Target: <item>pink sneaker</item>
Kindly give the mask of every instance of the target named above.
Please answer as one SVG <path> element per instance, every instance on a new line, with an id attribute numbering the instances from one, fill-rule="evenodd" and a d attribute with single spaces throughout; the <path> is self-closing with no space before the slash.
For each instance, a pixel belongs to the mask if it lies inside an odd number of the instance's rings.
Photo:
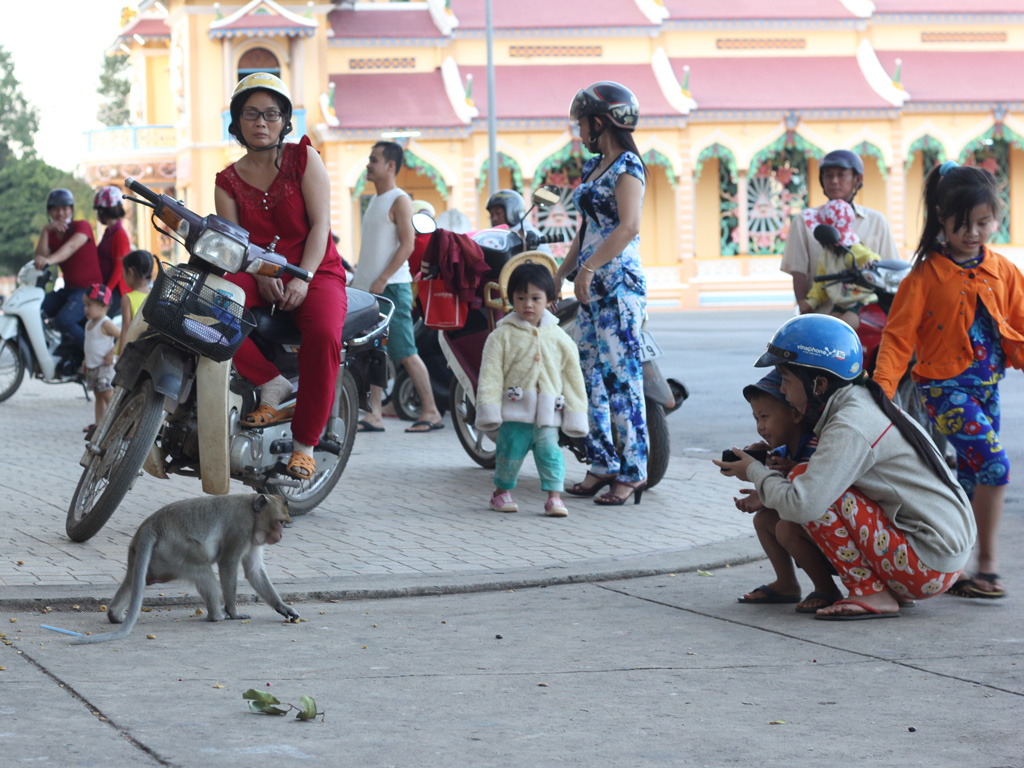
<path id="1" fill-rule="evenodd" d="M 567 509 L 560 498 L 549 498 L 545 505 L 545 515 L 553 517 L 566 517 L 568 513 Z"/>
<path id="2" fill-rule="evenodd" d="M 514 513 L 518 512 L 518 505 L 514 502 L 509 491 L 495 492 L 490 499 L 490 507 L 496 511 L 507 513 Z"/>

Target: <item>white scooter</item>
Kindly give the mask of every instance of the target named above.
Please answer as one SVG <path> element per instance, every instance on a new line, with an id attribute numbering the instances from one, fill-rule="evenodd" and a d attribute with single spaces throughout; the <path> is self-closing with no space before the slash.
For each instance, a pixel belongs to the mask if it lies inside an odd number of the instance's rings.
<path id="1" fill-rule="evenodd" d="M 144 199 L 126 198 L 154 208 L 154 225 L 166 227 L 191 255 L 187 264 L 164 267 L 128 329 L 126 346 L 117 362 L 113 398 L 91 437 L 80 464 L 85 467 L 67 512 L 67 536 L 81 543 L 96 534 L 108 520 L 143 470 L 161 479 L 176 474 L 200 478 L 206 494 L 227 494 L 234 478 L 261 492 L 286 496 L 292 516 L 307 512 L 325 499 L 344 471 L 355 438 L 359 403 L 367 407 L 370 384 L 386 384 L 386 340 L 393 304 L 382 310 L 377 296 L 348 288 L 348 307 L 342 335 L 342 360 L 329 419 L 314 453 L 317 468 L 312 478 L 299 481 L 286 473 L 285 464 L 293 449 L 290 419 L 260 428 L 244 428 L 239 420 L 257 406 L 257 388 L 231 370 L 231 358 L 248 335 L 282 374 L 298 386 L 297 355 L 302 340 L 288 313 L 244 309 L 244 291 L 221 276 L 242 271 L 274 277 L 287 274 L 309 282 L 313 275 L 290 264 L 269 245 L 264 248 L 250 242 L 247 230 L 217 215 L 201 217 L 182 204 L 129 178 L 124 185 Z M 294 411 L 294 395 L 278 409 L 287 414 Z"/>
<path id="2" fill-rule="evenodd" d="M 41 308 L 44 299 L 56 280 L 59 268 L 51 264 L 43 270 L 36 269 L 32 261 L 21 267 L 16 280 L 16 289 L 0 309 L 0 402 L 7 400 L 20 388 L 26 373 L 47 383 L 55 384 L 66 383 L 82 385 L 87 401 L 89 397 L 81 370 L 82 355 L 67 357 L 60 355 L 61 334 L 42 314 Z M 120 316 L 114 322 L 120 324 Z"/>

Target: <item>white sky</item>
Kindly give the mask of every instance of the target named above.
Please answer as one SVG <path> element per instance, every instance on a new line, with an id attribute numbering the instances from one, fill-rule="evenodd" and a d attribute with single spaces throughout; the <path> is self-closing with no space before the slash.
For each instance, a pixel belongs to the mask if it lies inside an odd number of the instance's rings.
<path id="1" fill-rule="evenodd" d="M 113 42 L 120 30 L 120 10 L 125 6 L 137 7 L 134 0 L 48 0 L 44 3 L 30 2 L 4 2 L 4 24 L 0 44 L 13 56 L 15 75 L 22 85 L 22 93 L 39 111 L 40 122 L 35 141 L 37 151 L 48 163 L 64 170 L 73 170 L 83 157 L 86 147 L 85 131 L 102 127 L 95 118 L 100 99 L 97 90 L 104 52 Z"/>

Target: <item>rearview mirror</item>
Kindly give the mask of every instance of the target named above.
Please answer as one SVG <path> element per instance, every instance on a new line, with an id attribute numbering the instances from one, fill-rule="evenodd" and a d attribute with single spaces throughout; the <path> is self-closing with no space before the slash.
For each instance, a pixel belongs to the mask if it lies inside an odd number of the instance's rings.
<path id="1" fill-rule="evenodd" d="M 561 198 L 561 191 L 556 185 L 544 185 L 539 187 L 533 192 L 532 201 L 535 205 L 543 207 L 555 204 L 559 202 Z"/>
<path id="2" fill-rule="evenodd" d="M 415 231 L 419 234 L 430 234 L 436 231 L 437 227 L 436 223 L 432 217 L 425 212 L 421 211 L 413 214 L 412 219 L 412 223 Z"/>

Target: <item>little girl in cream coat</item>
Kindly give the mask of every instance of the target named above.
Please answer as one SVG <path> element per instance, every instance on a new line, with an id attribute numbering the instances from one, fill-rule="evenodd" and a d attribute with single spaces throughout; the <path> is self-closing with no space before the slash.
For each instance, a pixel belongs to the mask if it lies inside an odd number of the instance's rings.
<path id="1" fill-rule="evenodd" d="M 556 319 L 545 307 L 557 297 L 551 272 L 543 263 L 525 261 L 513 269 L 509 278 L 507 294 L 511 298 L 514 311 L 499 322 L 485 344 L 476 396 L 476 427 L 483 431 L 497 431 L 496 448 L 495 489 L 489 505 L 498 512 L 517 512 L 518 508 L 509 491 L 514 488 L 525 456 L 532 449 L 544 491 L 548 493 L 545 515 L 564 518 L 567 511 L 560 497 L 564 484 L 564 459 L 558 443 L 559 427 L 569 436 L 582 437 L 588 432 L 587 404 L 577 345 L 559 326 Z"/>

